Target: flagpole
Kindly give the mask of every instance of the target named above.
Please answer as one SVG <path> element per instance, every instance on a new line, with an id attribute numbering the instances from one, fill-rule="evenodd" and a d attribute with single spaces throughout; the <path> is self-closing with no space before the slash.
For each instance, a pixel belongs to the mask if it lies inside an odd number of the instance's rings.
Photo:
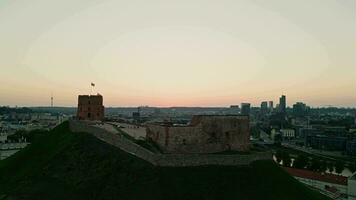
<path id="1" fill-rule="evenodd" d="M 91 95 L 93 95 L 93 93 L 95 85 L 94 83 L 91 83 Z"/>

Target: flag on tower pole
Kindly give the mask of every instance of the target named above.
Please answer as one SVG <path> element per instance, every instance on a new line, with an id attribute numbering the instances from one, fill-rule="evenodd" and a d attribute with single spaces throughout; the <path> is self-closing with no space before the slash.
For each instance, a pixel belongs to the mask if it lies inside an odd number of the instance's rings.
<path id="1" fill-rule="evenodd" d="M 95 83 L 91 82 L 91 95 L 93 95 L 93 91 L 95 86 Z"/>

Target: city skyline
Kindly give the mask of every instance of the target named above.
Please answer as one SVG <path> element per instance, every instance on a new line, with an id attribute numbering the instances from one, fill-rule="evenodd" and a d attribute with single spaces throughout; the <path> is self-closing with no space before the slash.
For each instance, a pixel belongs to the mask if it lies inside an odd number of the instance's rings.
<path id="1" fill-rule="evenodd" d="M 356 27 L 353 23 L 356 19 L 356 2 L 347 0 L 341 2 L 333 0 L 288 2 L 277 0 L 267 2 L 261 1 L 178 1 L 172 2 L 158 1 L 88 1 L 80 0 L 75 2 L 66 0 L 55 2 L 38 0 L 30 2 L 14 1 L 1 1 L 0 6 L 0 51 L 3 56 L 0 60 L 0 106 L 50 106 L 52 93 L 54 106 L 76 106 L 78 94 L 91 94 L 90 82 L 96 83 L 96 91 L 103 94 L 105 106 L 133 106 L 144 105 L 168 107 L 173 106 L 189 106 L 226 107 L 248 101 L 253 106 L 259 106 L 262 101 L 277 101 L 283 93 L 287 96 L 287 104 L 290 108 L 295 102 L 304 102 L 311 107 L 323 107 L 331 105 L 338 107 L 356 107 L 356 78 L 356 62 L 353 54 L 356 50 Z"/>

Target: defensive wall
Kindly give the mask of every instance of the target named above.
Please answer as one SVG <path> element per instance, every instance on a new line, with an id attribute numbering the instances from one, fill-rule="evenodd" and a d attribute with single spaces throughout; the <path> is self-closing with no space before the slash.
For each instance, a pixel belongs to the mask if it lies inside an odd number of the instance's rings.
<path id="1" fill-rule="evenodd" d="M 134 143 L 121 134 L 117 134 L 113 133 L 101 128 L 89 124 L 93 122 L 70 120 L 70 130 L 73 132 L 85 132 L 90 134 L 107 143 L 117 147 L 122 150 L 146 161 L 156 166 L 169 167 L 201 166 L 208 165 L 232 166 L 247 165 L 255 161 L 260 160 L 272 160 L 272 154 L 269 152 L 257 152 L 244 155 L 234 154 L 229 155 L 217 154 L 160 154 L 154 153 L 143 147 Z"/>
<path id="2" fill-rule="evenodd" d="M 151 124 L 147 125 L 147 137 L 159 145 L 163 152 L 168 153 L 188 154 L 191 153 L 213 153 L 225 151 L 248 151 L 250 146 L 249 139 L 250 139 L 249 122 L 249 116 L 243 115 L 194 115 L 191 122 L 188 126 L 174 126 L 167 124 Z"/>

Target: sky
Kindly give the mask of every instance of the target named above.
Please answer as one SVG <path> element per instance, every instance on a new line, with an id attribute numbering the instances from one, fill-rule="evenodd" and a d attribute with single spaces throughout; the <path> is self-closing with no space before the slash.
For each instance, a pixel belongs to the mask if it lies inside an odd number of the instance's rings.
<path id="1" fill-rule="evenodd" d="M 273 0 L 141 0 L 3 0 L 0 3 L 0 105 L 16 106 L 49 106 L 52 94 L 55 106 L 76 106 L 78 94 L 99 93 L 103 95 L 105 106 L 226 106 L 248 102 L 258 106 L 261 101 L 278 101 L 278 97 L 284 93 L 287 97 L 287 104 L 291 105 L 298 101 L 302 101 L 314 107 L 325 106 L 356 107 L 356 0 L 301 0 L 295 1 Z M 91 82 L 96 83 L 94 90 L 90 86 Z"/>

